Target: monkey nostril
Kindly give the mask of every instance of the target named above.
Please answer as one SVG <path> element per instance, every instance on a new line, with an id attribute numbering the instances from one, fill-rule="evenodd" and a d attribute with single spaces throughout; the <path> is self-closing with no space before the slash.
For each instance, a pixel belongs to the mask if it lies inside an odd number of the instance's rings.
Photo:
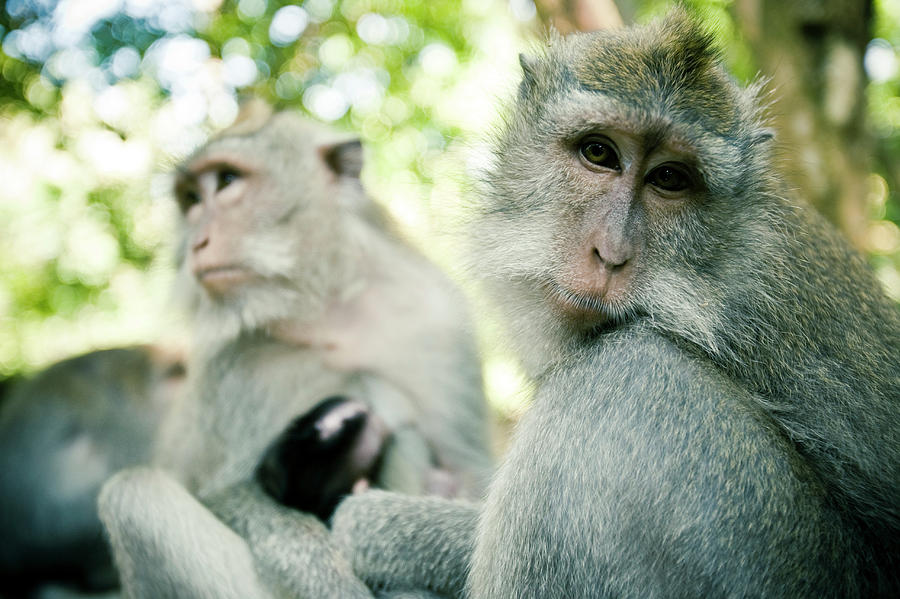
<path id="1" fill-rule="evenodd" d="M 209 242 L 209 236 L 204 236 L 194 241 L 192 248 L 195 252 L 200 250 L 207 246 Z"/>
<path id="2" fill-rule="evenodd" d="M 619 259 L 607 261 L 607 265 L 611 270 L 615 271 L 619 270 L 623 268 L 627 265 L 629 261 L 629 257 L 623 257 Z"/>
<path id="3" fill-rule="evenodd" d="M 630 261 L 630 256 L 611 253 L 602 253 L 598 248 L 594 247 L 593 250 L 593 255 L 600 264 L 611 271 L 616 271 L 624 267 Z"/>

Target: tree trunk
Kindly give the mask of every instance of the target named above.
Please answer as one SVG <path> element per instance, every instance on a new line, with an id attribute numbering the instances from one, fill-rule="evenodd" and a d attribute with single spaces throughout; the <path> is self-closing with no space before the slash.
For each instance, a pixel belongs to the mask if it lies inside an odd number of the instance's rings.
<path id="1" fill-rule="evenodd" d="M 553 26 L 559 33 L 566 34 L 576 31 L 594 31 L 600 29 L 622 26 L 623 22 L 617 6 L 613 0 L 536 0 L 535 4 L 541 22 Z"/>
<path id="2" fill-rule="evenodd" d="M 871 37 L 872 0 L 800 0 L 793 2 L 778 0 L 735 0 L 734 11 L 737 23 L 752 48 L 763 75 L 771 78 L 774 101 L 772 117 L 781 140 L 781 165 L 791 184 L 797 188 L 828 218 L 840 227 L 855 245 L 864 249 L 866 236 L 868 181 L 874 144 L 865 127 L 865 75 L 862 56 Z"/>

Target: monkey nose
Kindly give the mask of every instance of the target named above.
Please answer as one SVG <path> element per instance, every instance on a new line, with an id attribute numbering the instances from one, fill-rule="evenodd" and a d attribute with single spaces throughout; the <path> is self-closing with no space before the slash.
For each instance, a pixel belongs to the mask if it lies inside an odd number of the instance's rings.
<path id="1" fill-rule="evenodd" d="M 614 250 L 606 249 L 602 250 L 594 246 L 593 253 L 594 261 L 603 268 L 613 272 L 620 270 L 628 263 L 631 257 L 627 251 L 623 250 Z"/>
<path id="2" fill-rule="evenodd" d="M 195 252 L 200 250 L 206 247 L 209 243 L 209 235 L 201 235 L 193 240 L 192 249 Z"/>

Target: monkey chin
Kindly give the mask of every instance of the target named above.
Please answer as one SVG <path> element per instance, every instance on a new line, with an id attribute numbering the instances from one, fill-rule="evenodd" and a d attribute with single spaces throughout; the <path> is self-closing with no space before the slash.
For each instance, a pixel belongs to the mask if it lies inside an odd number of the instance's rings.
<path id="1" fill-rule="evenodd" d="M 544 285 L 548 304 L 551 308 L 567 326 L 575 330 L 596 333 L 615 328 L 631 319 L 632 310 L 619 301 L 603 296 L 575 292 L 553 281 L 548 281 Z"/>

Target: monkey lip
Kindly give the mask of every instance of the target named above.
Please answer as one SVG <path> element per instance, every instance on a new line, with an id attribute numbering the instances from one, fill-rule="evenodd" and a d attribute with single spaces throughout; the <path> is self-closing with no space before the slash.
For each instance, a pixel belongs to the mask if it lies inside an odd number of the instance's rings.
<path id="1" fill-rule="evenodd" d="M 195 276 L 201 285 L 212 293 L 221 294 L 226 292 L 232 288 L 248 281 L 251 277 L 251 273 L 246 269 L 242 267 L 234 265 L 226 265 L 228 266 L 205 267 L 200 267 L 195 269 Z"/>
<path id="2" fill-rule="evenodd" d="M 626 309 L 618 303 L 610 301 L 599 295 L 576 292 L 552 280 L 548 280 L 544 286 L 547 293 L 548 301 L 567 317 L 579 321 L 584 324 L 595 325 L 611 320 L 623 320 L 626 314 Z"/>

